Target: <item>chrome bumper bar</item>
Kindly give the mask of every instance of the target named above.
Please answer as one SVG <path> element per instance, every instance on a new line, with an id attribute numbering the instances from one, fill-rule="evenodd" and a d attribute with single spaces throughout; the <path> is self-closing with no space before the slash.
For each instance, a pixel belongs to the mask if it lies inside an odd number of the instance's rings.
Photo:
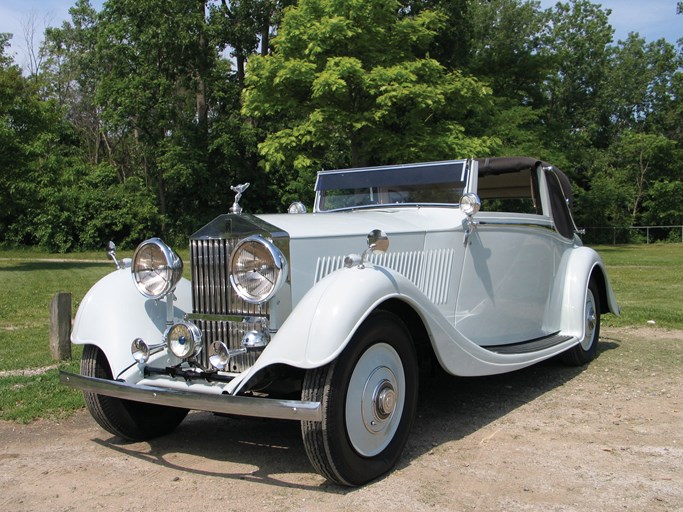
<path id="1" fill-rule="evenodd" d="M 322 420 L 321 406 L 320 402 L 299 401 L 226 395 L 214 395 L 143 385 L 135 385 L 124 382 L 91 377 L 60 371 L 60 379 L 61 383 L 70 387 L 94 393 L 123 399 L 176 407 L 220 413 L 280 419 L 318 421 Z"/>

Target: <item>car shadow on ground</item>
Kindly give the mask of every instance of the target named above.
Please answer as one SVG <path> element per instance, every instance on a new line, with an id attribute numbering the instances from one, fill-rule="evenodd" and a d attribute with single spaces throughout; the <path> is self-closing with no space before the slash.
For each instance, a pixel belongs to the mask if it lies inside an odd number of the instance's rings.
<path id="1" fill-rule="evenodd" d="M 146 442 L 126 443 L 116 437 L 92 439 L 95 443 L 130 457 L 188 474 L 257 482 L 277 486 L 321 490 L 332 493 L 345 494 L 354 490 L 333 484 L 316 475 L 308 460 L 302 443 L 299 422 L 242 417 L 227 417 L 201 412 L 192 412 L 172 434 Z M 487 377 L 461 378 L 450 376 L 438 370 L 421 384 L 420 402 L 407 447 L 396 469 L 408 466 L 414 460 L 442 444 L 464 438 L 522 406 L 569 381 L 584 371 L 584 367 L 569 367 L 554 359 L 515 372 Z M 618 340 L 601 340 L 598 355 L 618 347 Z"/>

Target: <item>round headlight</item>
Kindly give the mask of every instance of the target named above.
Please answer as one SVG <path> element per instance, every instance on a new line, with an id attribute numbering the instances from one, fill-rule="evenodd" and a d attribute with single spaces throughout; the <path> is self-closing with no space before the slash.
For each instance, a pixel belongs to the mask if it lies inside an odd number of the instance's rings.
<path id="1" fill-rule="evenodd" d="M 153 299 L 158 299 L 163 297 L 175 288 L 182 275 L 183 263 L 179 256 L 162 241 L 156 237 L 139 244 L 134 254 L 132 264 L 132 275 L 138 289 L 143 296 Z"/>
<path id="2" fill-rule="evenodd" d="M 173 325 L 167 329 L 164 337 L 168 347 L 173 354 L 177 357 L 183 359 L 196 355 L 200 352 L 202 347 L 201 342 L 202 335 L 200 330 L 195 324 L 183 322 Z"/>
<path id="3" fill-rule="evenodd" d="M 288 268 L 286 259 L 282 253 L 274 244 L 260 236 L 256 235 L 246 238 L 237 244 L 231 255 L 230 262 L 230 282 L 236 293 L 245 301 L 256 304 L 264 302 L 272 298 L 280 289 L 287 277 Z"/>

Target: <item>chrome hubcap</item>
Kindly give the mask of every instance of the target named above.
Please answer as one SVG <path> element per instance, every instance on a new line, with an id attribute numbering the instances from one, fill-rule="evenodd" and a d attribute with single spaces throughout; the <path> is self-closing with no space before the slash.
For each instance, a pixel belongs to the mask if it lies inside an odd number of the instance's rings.
<path id="1" fill-rule="evenodd" d="M 393 347 L 384 343 L 379 343 L 372 346 L 362 355 L 353 371 L 349 384 L 345 407 L 347 432 L 351 443 L 355 450 L 363 456 L 372 457 L 384 450 L 393 438 L 399 425 L 404 402 L 405 375 L 400 357 Z"/>

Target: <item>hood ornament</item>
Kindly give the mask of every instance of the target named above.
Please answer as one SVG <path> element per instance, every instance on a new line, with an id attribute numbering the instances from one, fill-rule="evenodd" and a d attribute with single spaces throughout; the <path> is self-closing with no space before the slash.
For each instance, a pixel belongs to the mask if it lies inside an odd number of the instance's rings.
<path id="1" fill-rule="evenodd" d="M 230 187 L 233 192 L 235 192 L 235 199 L 233 204 L 230 209 L 230 213 L 240 214 L 242 211 L 242 207 L 238 204 L 245 190 L 249 187 L 250 183 L 249 182 L 245 183 Z"/>

